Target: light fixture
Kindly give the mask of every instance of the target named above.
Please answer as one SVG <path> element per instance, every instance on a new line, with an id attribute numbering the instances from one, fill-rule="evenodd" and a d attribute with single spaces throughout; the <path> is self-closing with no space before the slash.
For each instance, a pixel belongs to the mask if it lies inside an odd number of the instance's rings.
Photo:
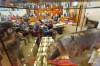
<path id="1" fill-rule="evenodd" d="M 22 65 L 25 66 L 26 66 L 26 64 Z"/>
<path id="2" fill-rule="evenodd" d="M 27 55 L 30 56 L 30 55 L 31 54 Z"/>
<path id="3" fill-rule="evenodd" d="M 31 49 L 31 53 L 33 50 L 34 49 Z"/>
<path id="4" fill-rule="evenodd" d="M 77 0 L 76 2 L 75 0 L 73 3 L 73 6 L 77 6 L 78 4 Z"/>

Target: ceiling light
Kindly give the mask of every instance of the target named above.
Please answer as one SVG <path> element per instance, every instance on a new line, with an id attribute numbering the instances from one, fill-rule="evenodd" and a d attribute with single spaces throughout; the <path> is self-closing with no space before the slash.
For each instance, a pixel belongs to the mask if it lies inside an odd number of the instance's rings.
<path id="1" fill-rule="evenodd" d="M 73 6 L 77 6 L 78 4 L 78 2 L 76 0 L 74 3 L 73 1 Z"/>

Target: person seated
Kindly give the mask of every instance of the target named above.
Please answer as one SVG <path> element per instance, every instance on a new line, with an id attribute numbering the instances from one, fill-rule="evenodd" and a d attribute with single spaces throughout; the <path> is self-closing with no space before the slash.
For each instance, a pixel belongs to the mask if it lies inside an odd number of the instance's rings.
<path id="1" fill-rule="evenodd" d="M 55 36 L 57 32 L 53 29 L 50 29 L 49 32 L 49 36 Z"/>
<path id="2" fill-rule="evenodd" d="M 45 26 L 43 28 L 43 32 L 44 36 L 50 35 L 49 34 L 48 28 L 46 23 Z"/>
<path id="3" fill-rule="evenodd" d="M 48 29 L 52 29 L 53 28 L 53 24 L 51 20 L 48 24 Z"/>
<path id="4" fill-rule="evenodd" d="M 33 35 L 36 36 L 39 32 L 40 26 L 38 22 L 35 22 L 34 26 L 33 27 Z"/>

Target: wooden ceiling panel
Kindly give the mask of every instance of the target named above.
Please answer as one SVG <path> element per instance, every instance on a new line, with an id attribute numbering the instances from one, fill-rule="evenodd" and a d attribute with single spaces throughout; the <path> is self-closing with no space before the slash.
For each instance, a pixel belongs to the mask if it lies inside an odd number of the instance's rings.
<path id="1" fill-rule="evenodd" d="M 39 0 L 27 0 L 27 2 L 32 3 L 39 2 Z"/>
<path id="2" fill-rule="evenodd" d="M 69 0 L 27 0 L 27 2 L 64 2 Z"/>

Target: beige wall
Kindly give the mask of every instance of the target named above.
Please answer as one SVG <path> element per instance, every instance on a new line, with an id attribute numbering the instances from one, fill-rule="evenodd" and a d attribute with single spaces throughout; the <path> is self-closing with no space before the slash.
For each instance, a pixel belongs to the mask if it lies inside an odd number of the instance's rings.
<path id="1" fill-rule="evenodd" d="M 95 8 L 93 9 L 86 9 L 86 17 L 87 17 L 92 20 L 96 20 L 96 21 L 100 20 L 100 8 Z"/>
<path id="2" fill-rule="evenodd" d="M 92 9 L 86 9 L 86 11 L 85 16 L 89 18 L 87 19 L 98 21 L 100 23 L 100 12 L 100 8 L 90 8 Z M 100 1 L 92 1 L 94 2 L 89 2 L 88 5 L 89 8 L 92 7 L 100 7 Z M 100 25 L 99 23 L 98 28 L 100 28 Z"/>

